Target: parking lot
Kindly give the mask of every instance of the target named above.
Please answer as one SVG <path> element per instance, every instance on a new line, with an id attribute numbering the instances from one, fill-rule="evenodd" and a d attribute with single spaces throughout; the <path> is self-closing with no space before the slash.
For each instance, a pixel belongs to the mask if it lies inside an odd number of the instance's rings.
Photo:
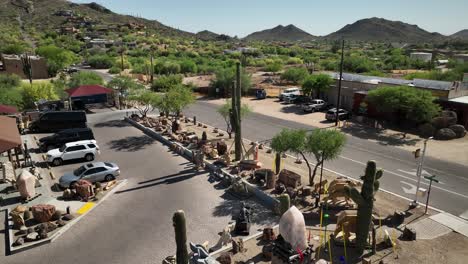
<path id="1" fill-rule="evenodd" d="M 179 156 L 172 153 L 164 146 L 145 135 L 137 129 L 122 121 L 123 112 L 107 112 L 88 116 L 88 122 L 93 131 L 101 151 L 96 161 L 112 161 L 118 164 L 121 169 L 120 179 L 127 179 L 128 183 L 106 200 L 52 244 L 46 245 L 10 256 L 5 256 L 4 251 L 0 259 L 0 263 L 97 263 L 150 263 L 159 262 L 166 256 L 175 254 L 175 241 L 172 223 L 172 213 L 180 209 L 185 211 L 187 219 L 188 241 L 199 243 L 208 240 L 212 246 L 218 239 L 218 234 L 236 215 L 240 207 L 240 202 L 226 194 L 216 181 L 211 180 L 207 173 L 194 171 L 191 163 Z M 251 232 L 255 233 L 261 226 L 271 224 L 275 219 L 270 217 L 271 212 L 250 200 L 255 210 Z M 79 167 L 83 161 L 51 168 L 58 179 L 61 174 Z"/>

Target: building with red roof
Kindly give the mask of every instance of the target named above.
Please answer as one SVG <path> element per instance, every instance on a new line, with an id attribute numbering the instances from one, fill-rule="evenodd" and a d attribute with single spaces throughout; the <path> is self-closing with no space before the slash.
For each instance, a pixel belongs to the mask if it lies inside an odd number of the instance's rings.
<path id="1" fill-rule="evenodd" d="M 16 107 L 7 105 L 0 105 L 0 115 L 7 115 L 14 114 L 18 113 L 18 111 Z"/>
<path id="2" fill-rule="evenodd" d="M 98 85 L 83 85 L 78 87 L 77 87 L 66 90 L 70 98 L 70 101 L 75 105 L 81 104 L 81 105 L 101 103 L 108 103 L 112 100 L 113 96 L 112 95 L 114 91 L 112 89 L 108 88 Z"/>

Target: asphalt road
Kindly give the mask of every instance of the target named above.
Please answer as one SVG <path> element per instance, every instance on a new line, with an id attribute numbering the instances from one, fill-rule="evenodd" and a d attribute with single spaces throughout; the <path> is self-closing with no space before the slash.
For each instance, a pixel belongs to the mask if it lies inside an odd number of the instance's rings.
<path id="1" fill-rule="evenodd" d="M 368 160 L 376 160 L 379 166 L 385 170 L 384 176 L 381 180 L 381 187 L 387 190 L 413 200 L 417 182 L 416 171 L 417 166 L 416 161 L 412 153 L 396 147 L 382 145 L 360 137 L 347 136 L 347 144 L 339 158 L 325 163 L 326 168 L 340 174 L 356 178 L 363 174 L 365 165 Z M 430 205 L 453 214 L 468 218 L 468 167 L 432 158 L 426 157 L 423 175 L 436 175 L 441 182 L 440 184 L 434 184 L 431 193 Z M 242 121 L 243 137 L 255 141 L 261 141 L 270 139 L 277 133 L 285 128 L 295 129 L 299 128 L 306 129 L 314 129 L 313 127 L 298 123 L 259 114 L 253 112 Z M 217 127 L 222 129 L 226 128 L 225 120 L 216 112 L 217 106 L 206 101 L 198 101 L 183 112 L 189 116 L 197 116 L 197 120 Z M 428 181 L 423 179 L 421 183 L 421 188 L 428 188 Z M 431 148 L 429 142 L 427 151 L 438 151 Z M 425 197 L 419 201 L 425 202 Z"/>
<path id="2" fill-rule="evenodd" d="M 101 161 L 115 161 L 121 168 L 121 178 L 127 179 L 128 183 L 87 215 L 52 244 L 46 245 L 5 257 L 5 252 L 0 252 L 0 263 L 84 263 L 160 263 L 164 257 L 175 253 L 175 242 L 172 215 L 174 211 L 181 209 L 186 212 L 188 227 L 188 240 L 199 243 L 209 240 L 211 245 L 217 241 L 219 232 L 231 221 L 239 206 L 239 201 L 235 200 L 220 189 L 217 182 L 210 182 L 208 173 L 196 173 L 189 162 L 185 159 L 168 151 L 166 147 L 148 137 L 122 120 L 123 112 L 117 111 L 88 115 L 89 124 L 92 128 L 101 150 L 101 155 L 96 158 Z M 267 224 L 276 219 L 270 217 L 270 212 L 254 202 L 250 201 L 256 212 L 253 220 L 255 224 L 250 231 L 254 232 L 259 225 Z M 83 163 L 76 163 L 54 168 L 54 172 L 58 177 L 62 173 L 78 167 Z M 0 232 L 0 239 L 4 240 L 4 235 Z"/>

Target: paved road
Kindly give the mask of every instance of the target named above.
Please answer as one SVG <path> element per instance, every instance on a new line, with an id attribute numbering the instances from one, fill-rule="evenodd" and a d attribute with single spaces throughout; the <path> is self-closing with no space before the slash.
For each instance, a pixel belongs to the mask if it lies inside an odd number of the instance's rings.
<path id="1" fill-rule="evenodd" d="M 188 225 L 188 240 L 200 243 L 209 240 L 212 244 L 218 239 L 217 233 L 232 219 L 232 213 L 236 211 L 239 204 L 218 187 L 217 183 L 208 181 L 209 176 L 205 173 L 195 173 L 190 163 L 183 158 L 170 152 L 163 146 L 122 121 L 117 121 L 123 117 L 123 112 L 109 112 L 87 116 L 101 149 L 101 154 L 97 160 L 113 160 L 120 166 L 123 178 L 128 179 L 128 183 L 53 243 L 7 257 L 4 252 L 0 252 L 0 263 L 84 263 L 160 263 L 164 257 L 175 253 L 174 233 L 171 218 L 174 211 L 182 209 L 186 212 Z M 254 203 L 257 211 L 254 221 L 258 224 L 266 224 L 273 219 L 269 217 L 270 212 Z M 75 163 L 54 169 L 57 174 L 77 167 L 81 164 Z M 0 239 L 5 240 L 2 233 Z M 255 225 L 252 231 L 259 226 Z"/>
<path id="2" fill-rule="evenodd" d="M 336 172 L 355 178 L 362 175 L 366 161 L 373 159 L 377 161 L 379 166 L 385 169 L 384 177 L 381 181 L 381 186 L 385 189 L 401 195 L 408 198 L 413 199 L 417 182 L 416 173 L 416 162 L 412 153 L 395 147 L 387 146 L 356 137 L 347 136 L 347 145 L 339 158 L 330 162 L 326 162 L 325 167 Z M 424 175 L 437 175 L 442 184 L 437 184 L 431 192 L 431 205 L 454 214 L 468 216 L 468 167 L 432 158 L 426 158 L 424 170 Z M 243 137 L 260 141 L 270 139 L 284 128 L 294 128 L 313 129 L 313 127 L 298 123 L 254 113 L 243 120 Z M 217 106 L 206 101 L 198 101 L 183 112 L 190 117 L 196 115 L 199 121 L 221 128 L 225 128 L 226 124 L 216 111 Z M 428 188 L 428 181 L 423 178 L 421 188 Z M 429 143 L 427 151 L 438 151 L 431 148 Z"/>

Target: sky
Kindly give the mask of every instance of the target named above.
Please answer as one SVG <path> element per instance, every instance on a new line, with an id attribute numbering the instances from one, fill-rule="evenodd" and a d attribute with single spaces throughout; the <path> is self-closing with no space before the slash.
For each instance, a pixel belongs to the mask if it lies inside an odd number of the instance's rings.
<path id="1" fill-rule="evenodd" d="M 411 24 L 415 24 L 428 31 L 449 35 L 464 29 L 468 29 L 468 0 L 338 0 L 288 0 L 189 0 L 71 0 L 77 3 L 88 3 L 94 1 L 108 8 L 117 13 L 138 16 L 159 21 L 168 26 L 191 32 L 198 32 L 206 29 L 220 34 L 243 37 L 253 32 L 270 28 L 280 25 L 285 25 L 293 24 L 313 35 L 322 36 L 338 30 L 347 24 L 351 24 L 360 19 L 374 17 L 379 17 L 391 20 L 398 20 Z"/>

